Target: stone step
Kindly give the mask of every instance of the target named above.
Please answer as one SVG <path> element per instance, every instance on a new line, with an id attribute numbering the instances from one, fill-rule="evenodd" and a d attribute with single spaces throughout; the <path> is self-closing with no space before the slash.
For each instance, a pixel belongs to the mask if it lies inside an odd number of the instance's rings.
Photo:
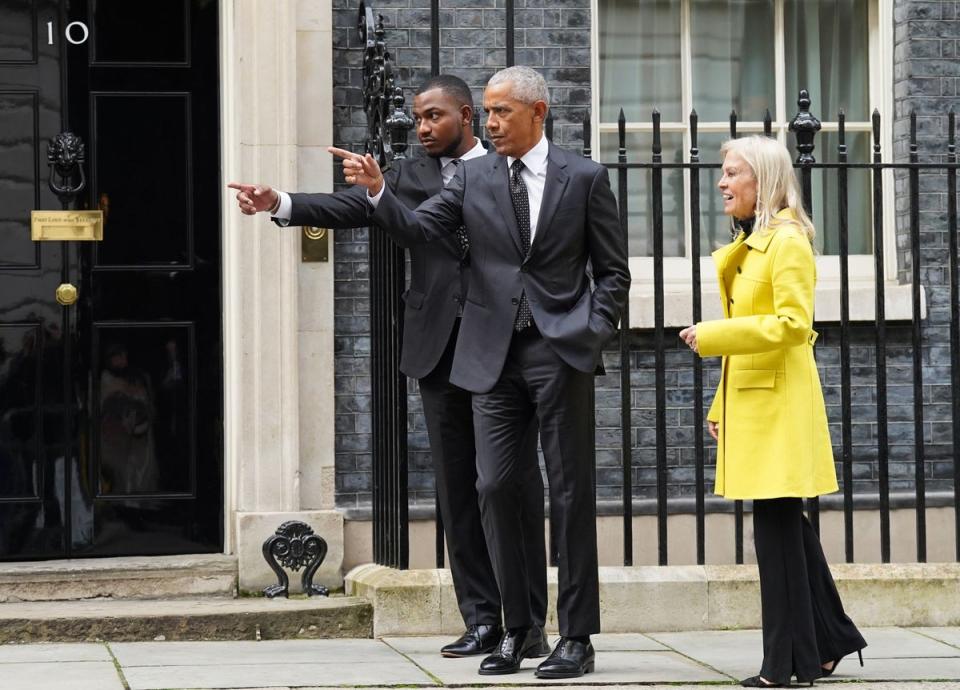
<path id="1" fill-rule="evenodd" d="M 98 600 L 12 603 L 0 604 L 0 643 L 109 641 L 116 642 L 171 640 L 230 640 L 364 638 L 372 637 L 373 609 L 367 600 L 355 597 L 333 596 L 284 599 L 249 598 L 229 599 L 224 598 L 143 600 Z"/>
<path id="2" fill-rule="evenodd" d="M 756 565 L 710 565 L 702 566 L 667 566 L 599 567 L 601 631 L 608 632 L 651 632 L 759 628 L 761 623 L 759 580 Z M 859 626 L 939 627 L 960 625 L 960 563 L 860 564 L 831 564 L 831 570 L 846 611 Z M 459 634 L 463 627 L 449 570 L 422 569 L 401 571 L 374 564 L 357 565 L 345 578 L 346 594 L 366 597 L 374 606 L 374 636 Z M 548 571 L 548 592 L 547 631 L 555 631 L 559 627 L 556 609 L 558 570 L 551 567 Z"/>
<path id="3" fill-rule="evenodd" d="M 166 599 L 178 597 L 235 597 L 237 592 L 237 557 L 218 554 L 150 557 L 131 557 L 0 563 L 0 603 L 78 600 L 103 598 L 116 599 Z"/>

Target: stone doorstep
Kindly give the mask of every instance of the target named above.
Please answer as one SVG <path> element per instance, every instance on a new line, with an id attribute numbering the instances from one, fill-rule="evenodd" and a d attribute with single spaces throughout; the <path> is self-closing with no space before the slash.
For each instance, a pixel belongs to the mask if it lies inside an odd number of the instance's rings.
<path id="1" fill-rule="evenodd" d="M 27 602 L 0 605 L 0 643 L 70 642 L 99 641 L 121 642 L 167 640 L 193 641 L 206 640 L 369 638 L 372 634 L 372 606 L 367 600 L 354 597 L 332 596 L 306 599 L 222 598 L 158 600 Z"/>
<path id="2" fill-rule="evenodd" d="M 10 563 L 0 563 L 0 603 L 77 600 L 98 598 L 127 599 L 166 598 L 208 596 L 235 597 L 237 590 L 237 557 L 219 554 L 194 555 L 63 560 Z"/>
<path id="3" fill-rule="evenodd" d="M 600 567 L 601 630 L 605 632 L 659 632 L 693 630 L 760 628 L 760 596 L 756 565 L 710 565 L 700 566 Z M 847 613 L 860 626 L 960 626 L 960 563 L 916 564 L 838 564 L 831 567 Z M 367 598 L 373 606 L 373 636 L 458 634 L 464 625 L 458 610 L 449 571 L 431 569 L 402 571 L 367 563 L 355 568 L 346 576 L 346 594 Z M 556 631 L 557 569 L 548 570 L 549 604 L 546 629 Z"/>

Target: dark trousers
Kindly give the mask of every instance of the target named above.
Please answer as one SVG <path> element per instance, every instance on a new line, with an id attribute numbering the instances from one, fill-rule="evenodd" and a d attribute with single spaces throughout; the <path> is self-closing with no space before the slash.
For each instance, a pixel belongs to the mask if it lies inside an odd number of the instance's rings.
<path id="1" fill-rule="evenodd" d="M 449 375 L 458 331 L 455 327 L 443 356 L 434 370 L 419 382 L 435 475 L 439 509 L 445 530 L 449 562 L 460 612 L 466 625 L 496 624 L 501 622 L 501 601 L 482 526 L 477 489 L 477 474 L 471 393 L 449 383 Z M 529 597 L 535 622 L 544 625 L 547 605 L 546 561 L 544 530 L 544 487 L 537 460 L 537 429 L 534 423 L 530 426 L 518 452 L 525 456 L 524 491 L 518 495 L 519 522 L 518 529 L 523 538 L 525 564 L 531 573 Z"/>
<path id="2" fill-rule="evenodd" d="M 513 337 L 503 372 L 491 392 L 474 395 L 473 404 L 477 444 L 478 486 L 483 524 L 503 603 L 505 623 L 508 628 L 528 627 L 533 620 L 529 595 L 531 572 L 525 566 L 525 540 L 517 528 L 521 518 L 518 497 L 523 494 L 532 459 L 519 451 L 531 422 L 538 421 L 549 486 L 551 530 L 555 540 L 559 578 L 557 607 L 560 634 L 567 637 L 588 635 L 599 631 L 599 595 L 594 484 L 592 376 L 575 370 L 558 357 L 534 327 Z"/>
<path id="3" fill-rule="evenodd" d="M 760 577 L 764 657 L 760 675 L 768 681 L 790 684 L 793 674 L 802 682 L 814 680 L 822 676 L 821 664 L 847 655 L 865 647 L 866 643 L 854 624 L 845 613 L 817 534 L 803 512 L 802 498 L 778 498 L 753 501 L 754 538 Z"/>

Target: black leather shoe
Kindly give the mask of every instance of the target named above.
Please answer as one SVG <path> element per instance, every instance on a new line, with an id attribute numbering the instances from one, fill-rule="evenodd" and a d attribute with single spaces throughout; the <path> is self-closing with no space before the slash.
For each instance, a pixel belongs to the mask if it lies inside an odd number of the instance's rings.
<path id="1" fill-rule="evenodd" d="M 519 669 L 523 659 L 533 656 L 543 645 L 543 630 L 537 626 L 510 630 L 505 633 L 497 650 L 481 662 L 479 669 L 479 675 L 502 675 L 516 673 Z"/>
<path id="2" fill-rule="evenodd" d="M 540 644 L 527 656 L 530 658 L 541 658 L 551 654 L 551 648 L 549 644 L 548 638 L 542 626 L 536 626 L 540 632 Z"/>
<path id="3" fill-rule="evenodd" d="M 441 655 L 450 658 L 455 658 L 471 656 L 482 654 L 488 654 L 496 648 L 503 634 L 503 628 L 499 625 L 471 625 L 457 640 L 441 648 Z"/>
<path id="4" fill-rule="evenodd" d="M 539 678 L 558 679 L 575 678 L 594 671 L 595 665 L 595 653 L 594 649 L 589 641 L 585 643 L 569 638 L 562 637 L 549 657 L 538 666 L 535 675 Z"/>

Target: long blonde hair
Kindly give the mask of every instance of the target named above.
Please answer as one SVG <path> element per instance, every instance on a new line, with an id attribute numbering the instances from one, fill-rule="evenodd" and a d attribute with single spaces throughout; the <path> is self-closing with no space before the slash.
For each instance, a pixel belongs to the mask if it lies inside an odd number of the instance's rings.
<path id="1" fill-rule="evenodd" d="M 740 156 L 751 169 L 757 182 L 757 199 L 755 211 L 755 229 L 760 232 L 774 228 L 785 222 L 796 222 L 812 245 L 816 233 L 812 221 L 804 209 L 799 185 L 788 149 L 773 138 L 757 135 L 753 135 L 725 141 L 720 150 L 722 160 L 730 151 Z M 789 221 L 775 218 L 775 214 L 785 208 L 791 208 L 796 218 Z"/>

